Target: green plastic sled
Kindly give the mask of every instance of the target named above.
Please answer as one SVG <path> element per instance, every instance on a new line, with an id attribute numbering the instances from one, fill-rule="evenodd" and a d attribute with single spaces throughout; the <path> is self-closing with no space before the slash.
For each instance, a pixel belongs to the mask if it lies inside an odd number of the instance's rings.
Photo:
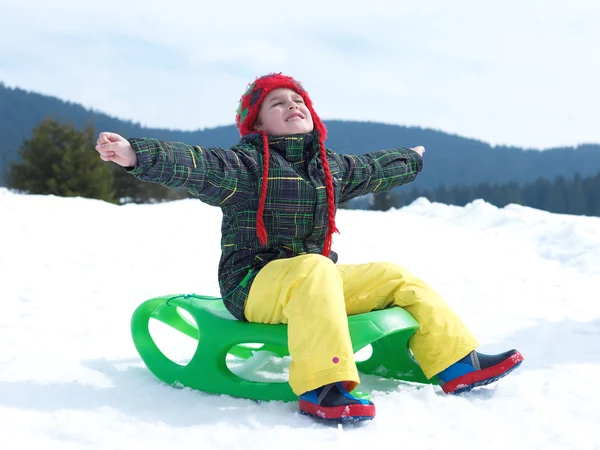
<path id="1" fill-rule="evenodd" d="M 258 400 L 294 401 L 298 399 L 287 382 L 259 382 L 243 379 L 231 372 L 226 365 L 227 354 L 246 359 L 259 351 L 268 351 L 283 357 L 289 355 L 287 344 L 287 325 L 274 325 L 250 323 L 237 320 L 226 310 L 220 298 L 188 294 L 162 296 L 145 301 L 134 312 L 131 324 L 132 337 L 136 348 L 147 367 L 158 379 L 170 385 L 188 387 L 209 393 L 222 394 Z M 408 349 L 408 340 L 419 326 L 412 316 L 403 309 L 396 307 L 348 317 L 351 337 L 354 353 L 371 344 L 373 352 L 368 359 L 357 363 L 358 370 L 363 373 L 413 382 L 426 383 L 438 383 L 435 379 L 427 380 L 419 366 L 414 360 Z M 199 341 L 196 350 L 188 365 L 180 365 L 167 358 L 159 349 L 150 335 L 149 323 L 152 317 Z M 192 324 L 177 308 L 187 311 L 195 319 Z M 256 343 L 263 345 L 257 349 Z"/>

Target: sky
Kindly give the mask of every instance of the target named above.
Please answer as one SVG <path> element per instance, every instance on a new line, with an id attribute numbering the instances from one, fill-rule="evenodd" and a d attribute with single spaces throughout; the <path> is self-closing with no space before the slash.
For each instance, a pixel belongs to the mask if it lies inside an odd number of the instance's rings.
<path id="1" fill-rule="evenodd" d="M 600 60 L 596 55 L 600 40 L 600 3 L 594 0 L 509 0 L 500 2 L 424 0 L 375 0 L 367 2 L 352 0 L 302 0 L 293 4 L 273 0 L 204 2 L 177 0 L 105 0 L 101 2 L 16 0 L 0 0 L 0 83 L 53 96 L 150 127 L 193 130 L 233 124 L 238 101 L 249 83 L 265 73 L 282 72 L 300 80 L 312 97 L 316 110 L 322 119 L 364 120 L 435 129 L 491 143 L 541 149 L 599 142 Z"/>
<path id="2" fill-rule="evenodd" d="M 130 335 L 130 315 L 144 300 L 162 295 L 188 293 L 219 295 L 216 279 L 221 211 L 191 199 L 159 204 L 117 206 L 97 200 L 16 194 L 0 188 L 0 291 L 3 309 L 0 319 L 0 440 L 3 448 L 49 450 L 176 449 L 180 450 L 385 449 L 389 448 L 518 450 L 543 449 L 600 450 L 600 345 L 600 250 L 600 218 L 552 214 L 513 204 L 500 209 L 479 200 L 463 207 L 435 204 L 421 198 L 405 208 L 385 212 L 340 210 L 336 220 L 341 233 L 333 239 L 342 264 L 387 261 L 402 265 L 430 284 L 450 304 L 481 343 L 480 352 L 493 353 L 517 347 L 526 358 L 521 366 L 499 382 L 459 396 L 448 396 L 437 386 L 405 383 L 362 374 L 360 389 L 369 393 L 377 408 L 377 418 L 360 426 L 326 426 L 298 413 L 297 402 L 259 402 L 167 386 L 148 371 L 136 351 Z M 169 358 L 184 364 L 196 348 L 193 340 L 152 322 L 150 329 L 159 347 Z M 285 376 L 289 360 L 257 356 L 247 362 L 229 361 L 238 373 L 247 374 L 260 368 L 264 375 Z M 400 229 L 414 239 L 393 239 Z M 378 232 L 364 235 L 376 222 Z"/>

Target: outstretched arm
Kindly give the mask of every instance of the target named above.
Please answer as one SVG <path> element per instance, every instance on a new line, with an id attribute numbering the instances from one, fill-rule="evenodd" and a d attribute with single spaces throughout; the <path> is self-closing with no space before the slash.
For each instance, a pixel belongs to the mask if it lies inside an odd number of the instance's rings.
<path id="1" fill-rule="evenodd" d="M 241 152 L 235 152 L 229 149 L 207 148 L 179 143 L 166 142 L 155 139 L 140 139 L 136 138 L 128 140 L 114 133 L 100 133 L 96 148 L 103 160 L 112 161 L 124 167 L 133 175 L 143 181 L 158 183 L 167 187 L 183 187 L 206 203 L 221 207 L 244 202 L 254 190 L 254 185 L 259 177 L 260 169 L 252 158 Z"/>
<path id="2" fill-rule="evenodd" d="M 422 155 L 425 150 L 423 146 L 412 148 L 403 147 L 398 149 L 382 150 L 362 155 L 337 155 L 342 170 L 340 203 L 344 203 L 354 198 L 371 193 L 386 191 L 415 180 L 423 165 Z"/>

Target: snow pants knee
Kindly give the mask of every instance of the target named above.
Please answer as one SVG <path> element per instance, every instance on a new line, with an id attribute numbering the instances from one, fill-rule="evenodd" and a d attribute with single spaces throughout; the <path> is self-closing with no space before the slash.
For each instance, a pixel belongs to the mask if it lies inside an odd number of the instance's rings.
<path id="1" fill-rule="evenodd" d="M 271 261 L 258 274 L 252 285 L 245 307 L 245 318 L 251 322 L 274 324 L 288 324 L 288 345 L 292 361 L 289 370 L 289 384 L 297 395 L 330 383 L 347 380 L 352 388 L 359 384 L 359 378 L 350 339 L 347 316 L 397 306 L 405 308 L 421 326 L 409 341 L 409 346 L 426 376 L 430 378 L 465 356 L 477 347 L 478 343 L 460 319 L 432 288 L 400 266 L 384 262 L 350 265 L 336 265 L 330 259 L 318 254 L 309 254 L 292 258 Z"/>

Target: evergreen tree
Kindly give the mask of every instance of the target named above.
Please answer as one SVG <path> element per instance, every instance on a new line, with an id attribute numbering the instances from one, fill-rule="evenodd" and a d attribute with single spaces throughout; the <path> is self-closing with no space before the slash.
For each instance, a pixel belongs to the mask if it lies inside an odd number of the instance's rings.
<path id="1" fill-rule="evenodd" d="M 600 171 L 594 177 L 586 178 L 583 182 L 583 186 L 584 194 L 586 199 L 587 207 L 587 214 L 589 215 L 600 216 Z"/>
<path id="2" fill-rule="evenodd" d="M 538 209 L 544 209 L 546 202 L 546 198 L 550 189 L 550 183 L 547 179 L 542 177 L 537 179 L 533 184 L 528 186 L 525 191 L 524 195 L 526 203 L 529 206 Z"/>
<path id="3" fill-rule="evenodd" d="M 586 213 L 588 209 L 586 199 L 583 188 L 583 184 L 581 176 L 577 173 L 574 178 L 572 183 L 568 184 L 566 193 L 567 199 L 567 213 L 577 215 L 587 214 Z"/>
<path id="4" fill-rule="evenodd" d="M 476 186 L 454 186 L 449 189 L 440 184 L 435 190 L 414 188 L 410 190 L 406 189 L 395 191 L 396 206 L 401 207 L 409 204 L 419 197 L 424 197 L 433 202 L 438 202 L 453 205 L 463 206 L 477 199 L 482 199 L 498 207 L 503 207 L 511 203 L 523 205 L 556 213 L 566 214 L 600 216 L 600 171 L 594 177 L 583 178 L 578 173 L 572 180 L 568 180 L 563 177 L 558 177 L 552 181 L 542 178 L 537 179 L 534 183 L 522 186 L 515 182 L 502 185 L 491 185 L 487 183 L 482 183 Z"/>
<path id="5" fill-rule="evenodd" d="M 53 119 L 45 119 L 34 129 L 30 140 L 25 140 L 19 150 L 21 162 L 12 162 L 6 176 L 8 187 L 31 194 L 49 194 L 68 197 L 77 196 L 100 199 L 111 202 L 116 202 L 115 192 L 113 188 L 113 174 L 107 163 L 101 161 L 95 149 L 94 131 L 91 125 L 82 131 L 76 130 L 74 126 L 60 123 Z"/>
<path id="6" fill-rule="evenodd" d="M 521 188 L 517 182 L 511 182 L 505 186 L 504 192 L 504 196 L 502 198 L 502 204 L 496 206 L 502 207 L 512 203 L 513 204 L 526 205 L 525 201 L 523 197 L 523 188 Z"/>
<path id="7" fill-rule="evenodd" d="M 382 192 L 374 193 L 371 200 L 371 210 L 386 211 L 396 206 L 396 200 L 392 192 L 388 191 Z"/>
<path id="8" fill-rule="evenodd" d="M 566 189 L 566 185 L 564 177 L 560 176 L 552 183 L 550 183 L 548 189 L 544 198 L 544 202 L 541 209 L 551 212 L 558 213 L 566 213 L 567 209 Z"/>
<path id="9" fill-rule="evenodd" d="M 451 195 L 447 188 L 443 185 L 441 184 L 435 189 L 434 194 L 435 201 L 440 203 L 447 204 L 451 204 L 452 200 Z"/>

